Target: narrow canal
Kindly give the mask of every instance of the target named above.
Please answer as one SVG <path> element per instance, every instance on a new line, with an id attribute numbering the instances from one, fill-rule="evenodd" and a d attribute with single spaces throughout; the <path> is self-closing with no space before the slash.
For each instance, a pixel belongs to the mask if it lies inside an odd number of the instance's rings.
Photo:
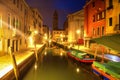
<path id="1" fill-rule="evenodd" d="M 47 49 L 46 47 L 45 51 L 44 51 L 40 54 L 39 61 L 35 63 L 29 71 L 25 76 L 23 79 L 24 80 L 100 80 L 99 77 L 98 77 L 92 73 L 91 68 L 90 69 L 91 65 L 89 64 L 83 64 L 75 61 L 71 59 L 66 56 L 66 52 L 59 48 L 49 48 Z"/>

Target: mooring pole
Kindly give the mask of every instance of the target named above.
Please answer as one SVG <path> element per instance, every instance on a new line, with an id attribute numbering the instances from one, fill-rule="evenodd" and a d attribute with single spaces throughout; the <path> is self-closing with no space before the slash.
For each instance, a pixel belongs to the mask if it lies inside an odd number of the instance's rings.
<path id="1" fill-rule="evenodd" d="M 13 54 L 12 50 L 13 52 L 12 47 L 9 47 L 9 51 L 11 58 L 13 67 L 16 80 L 19 80 L 19 73 L 18 68 L 15 57 L 14 52 Z"/>

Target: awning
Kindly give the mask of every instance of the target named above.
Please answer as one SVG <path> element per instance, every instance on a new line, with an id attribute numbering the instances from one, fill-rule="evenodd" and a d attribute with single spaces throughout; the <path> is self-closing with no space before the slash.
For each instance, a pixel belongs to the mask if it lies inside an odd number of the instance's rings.
<path id="1" fill-rule="evenodd" d="M 99 37 L 101 38 L 97 38 L 91 39 L 94 41 L 99 44 L 101 44 L 112 49 L 118 51 L 116 52 L 120 52 L 120 34 L 112 34 L 114 35 L 105 36 Z"/>

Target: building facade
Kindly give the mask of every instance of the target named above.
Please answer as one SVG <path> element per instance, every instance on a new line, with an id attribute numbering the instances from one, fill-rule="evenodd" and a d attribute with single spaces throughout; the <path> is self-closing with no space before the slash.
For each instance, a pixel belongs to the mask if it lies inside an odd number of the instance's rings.
<path id="1" fill-rule="evenodd" d="M 52 33 L 52 40 L 59 43 L 63 44 L 65 41 L 65 36 L 66 32 L 64 30 L 60 29 L 56 30 L 53 30 Z"/>
<path id="2" fill-rule="evenodd" d="M 68 18 L 68 42 L 71 43 L 75 43 L 79 40 L 77 39 L 83 39 L 84 34 L 83 36 L 84 32 L 84 10 L 79 10 L 81 11 L 78 11 L 72 14 L 69 14 L 67 18 Z"/>
<path id="3" fill-rule="evenodd" d="M 8 54 L 9 52 L 9 47 L 12 47 L 12 52 L 16 52 L 20 50 L 25 49 L 29 46 L 26 45 L 28 45 L 27 40 L 27 34 L 29 30 L 30 32 L 30 27 L 35 25 L 33 24 L 35 23 L 30 23 L 34 21 L 32 20 L 35 20 L 33 16 L 34 14 L 33 15 L 32 11 L 25 1 L 26 0 L 0 0 L 0 56 L 3 55 Z"/>
<path id="4" fill-rule="evenodd" d="M 97 38 L 102 36 L 105 35 L 106 27 L 106 18 L 105 20 L 106 16 L 105 7 L 105 2 L 106 4 L 105 0 L 90 0 L 84 7 L 84 13 L 85 17 L 84 26 L 84 44 L 86 47 L 90 47 L 90 40 L 93 38 Z"/>
<path id="5" fill-rule="evenodd" d="M 44 36 L 43 40 L 44 42 L 49 40 L 50 38 L 50 31 L 48 26 L 47 25 L 43 25 L 43 35 L 44 33 L 43 38 Z"/>
<path id="6" fill-rule="evenodd" d="M 106 0 L 106 34 L 113 34 L 120 33 L 120 9 L 119 11 L 120 5 L 120 0 Z"/>

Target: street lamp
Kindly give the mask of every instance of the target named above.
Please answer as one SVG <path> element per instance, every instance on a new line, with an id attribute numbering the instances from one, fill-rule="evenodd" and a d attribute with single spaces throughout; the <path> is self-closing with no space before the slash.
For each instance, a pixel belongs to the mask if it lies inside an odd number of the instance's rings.
<path id="1" fill-rule="evenodd" d="M 49 46 L 50 48 L 51 39 L 49 39 Z"/>
<path id="2" fill-rule="evenodd" d="M 80 34 L 80 30 L 77 30 L 76 33 L 79 34 Z"/>

